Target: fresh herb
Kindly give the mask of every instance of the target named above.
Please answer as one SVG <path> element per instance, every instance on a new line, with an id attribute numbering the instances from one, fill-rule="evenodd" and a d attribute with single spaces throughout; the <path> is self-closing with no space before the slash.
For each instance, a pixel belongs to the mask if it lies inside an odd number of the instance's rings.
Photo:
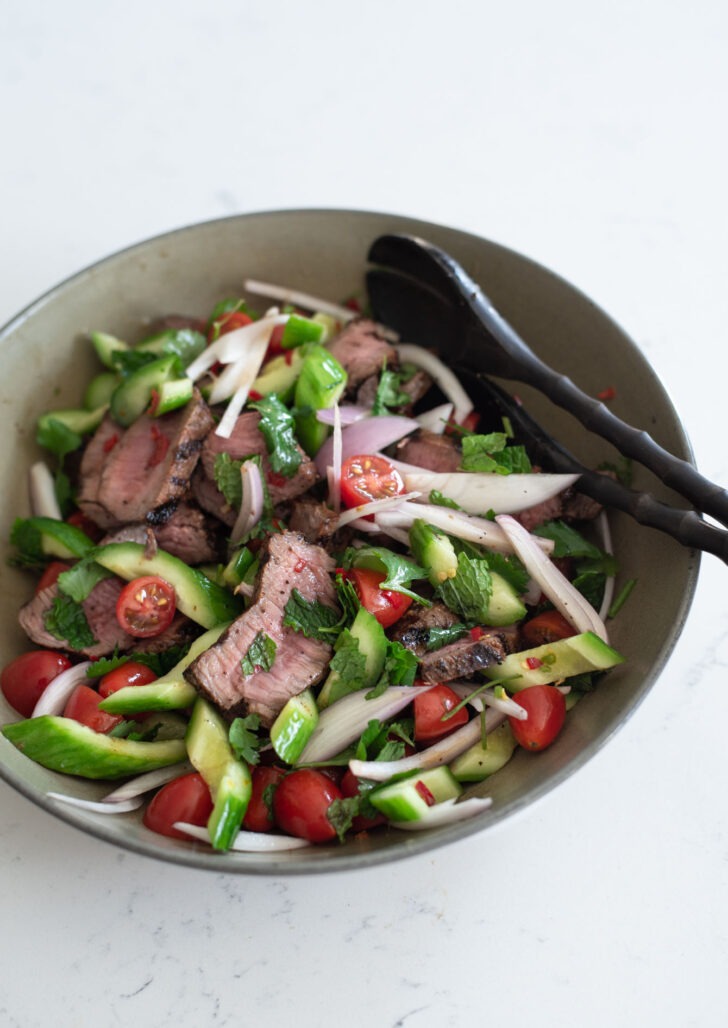
<path id="1" fill-rule="evenodd" d="M 259 429 L 265 439 L 271 467 L 274 472 L 288 478 L 294 477 L 303 459 L 295 437 L 295 423 L 292 415 L 275 393 L 248 405 L 260 413 Z"/>
<path id="2" fill-rule="evenodd" d="M 342 622 L 344 626 L 349 626 L 355 618 L 361 606 L 357 592 L 353 582 L 340 573 L 336 573 L 335 584 L 339 606 L 343 609 Z"/>
<path id="3" fill-rule="evenodd" d="M 38 569 L 44 567 L 47 559 L 42 547 L 42 535 L 38 528 L 27 519 L 17 518 L 13 524 L 10 535 L 10 543 L 18 552 L 8 561 L 14 566 Z"/>
<path id="4" fill-rule="evenodd" d="M 59 594 L 54 598 L 51 608 L 44 614 L 44 624 L 47 631 L 57 639 L 65 641 L 71 649 L 80 650 L 93 646 L 97 641 L 92 633 L 82 606 L 70 597 Z"/>
<path id="5" fill-rule="evenodd" d="M 111 572 L 94 561 L 93 556 L 88 556 L 81 559 L 68 570 L 61 573 L 57 579 L 59 591 L 69 596 L 79 604 L 87 598 L 97 584 L 104 579 L 113 576 Z"/>
<path id="6" fill-rule="evenodd" d="M 339 798 L 333 800 L 326 811 L 326 818 L 336 831 L 339 841 L 343 843 L 348 832 L 351 828 L 354 820 L 361 812 L 361 796 Z"/>
<path id="7" fill-rule="evenodd" d="M 628 488 L 632 487 L 633 473 L 633 462 L 629 457 L 620 456 L 615 463 L 608 462 L 604 462 L 597 466 L 597 470 L 604 471 L 608 471 L 614 473 L 618 481 L 623 485 Z"/>
<path id="8" fill-rule="evenodd" d="M 55 472 L 54 479 L 54 490 L 59 507 L 63 516 L 66 517 L 70 512 L 73 506 L 73 492 L 69 476 L 63 470 L 59 469 Z"/>
<path id="9" fill-rule="evenodd" d="M 630 595 L 637 583 L 637 579 L 630 579 L 623 587 L 613 602 L 609 609 L 608 614 L 608 618 L 614 618 L 619 612 Z"/>
<path id="10" fill-rule="evenodd" d="M 265 633 L 259 631 L 250 645 L 246 654 L 241 661 L 241 667 L 244 675 L 248 676 L 261 671 L 269 672 L 274 665 L 277 648 L 276 642 Z"/>
<path id="11" fill-rule="evenodd" d="M 391 686 L 411 686 L 415 680 L 418 662 L 417 655 L 396 640 L 387 640 L 387 648 L 384 665 L 381 676 L 376 684 L 366 695 L 366 699 L 372 699 L 380 695 Z"/>
<path id="12" fill-rule="evenodd" d="M 210 342 L 215 342 L 219 337 L 221 328 L 224 323 L 225 319 L 224 315 L 234 312 L 241 312 L 246 314 L 253 320 L 257 319 L 256 313 L 251 310 L 243 299 L 237 298 L 226 298 L 216 304 L 211 313 L 208 323 L 208 330 Z"/>
<path id="13" fill-rule="evenodd" d="M 409 559 L 384 547 L 365 546 L 360 548 L 350 548 L 345 552 L 343 562 L 345 568 L 355 567 L 377 571 L 385 574 L 385 578 L 380 584 L 379 588 L 401 593 L 429 607 L 429 602 L 409 588 L 409 584 L 414 580 L 427 578 L 427 571 Z"/>
<path id="14" fill-rule="evenodd" d="M 454 577 L 446 580 L 438 586 L 437 592 L 446 606 L 467 623 L 476 624 L 486 623 L 490 598 L 492 590 L 492 579 L 485 560 L 475 559 L 462 552 L 458 556 L 458 569 Z"/>
<path id="15" fill-rule="evenodd" d="M 527 473 L 531 471 L 531 464 L 523 446 L 507 446 L 508 435 L 504 432 L 495 432 L 483 435 L 470 435 L 462 438 L 462 458 L 460 467 L 461 471 L 478 472 L 491 472 L 500 474 Z"/>
<path id="16" fill-rule="evenodd" d="M 410 396 L 400 388 L 405 377 L 400 373 L 384 367 L 381 373 L 371 412 L 372 415 L 386 415 L 393 409 L 409 404 L 411 400 Z"/>
<path id="17" fill-rule="evenodd" d="M 242 495 L 241 468 L 244 460 L 235 460 L 226 453 L 219 453 L 215 458 L 213 472 L 216 486 L 223 495 L 229 506 L 237 510 L 241 507 Z"/>
<path id="18" fill-rule="evenodd" d="M 588 601 L 593 607 L 598 609 L 602 601 L 607 577 L 615 576 L 617 569 L 616 559 L 608 554 L 600 554 L 598 558 L 593 559 L 589 558 L 579 560 L 576 565 L 576 573 L 572 581 L 574 586 Z"/>
<path id="19" fill-rule="evenodd" d="M 336 632 L 341 623 L 341 615 L 337 610 L 316 600 L 309 601 L 298 590 L 294 588 L 284 610 L 283 624 L 303 634 L 305 637 L 328 641 L 332 633 Z"/>
<path id="20" fill-rule="evenodd" d="M 38 444 L 58 457 L 60 461 L 68 454 L 80 448 L 83 443 L 83 436 L 68 427 L 61 421 L 50 415 L 41 419 L 38 428 L 36 438 Z"/>
<path id="21" fill-rule="evenodd" d="M 557 558 L 566 557 L 588 557 L 596 560 L 602 556 L 602 551 L 596 546 L 587 540 L 571 526 L 560 520 L 547 521 L 533 530 L 533 534 L 553 541 L 555 545 L 552 556 Z"/>
<path id="22" fill-rule="evenodd" d="M 87 670 L 86 674 L 88 678 L 96 679 L 104 676 L 131 661 L 142 664 L 150 668 L 157 677 L 163 677 L 184 658 L 190 647 L 190 643 L 183 643 L 155 653 L 142 652 L 120 655 L 116 653 L 112 656 L 95 660 Z"/>
<path id="23" fill-rule="evenodd" d="M 149 364 L 160 359 L 160 355 L 150 350 L 140 350 L 131 348 L 127 350 L 115 350 L 111 355 L 111 360 L 113 367 L 119 371 L 123 377 L 127 377 Z M 182 370 L 181 367 L 177 369 L 181 374 Z"/>
<path id="24" fill-rule="evenodd" d="M 461 623 L 456 623 L 447 627 L 429 627 L 426 648 L 428 652 L 433 652 L 450 643 L 458 640 L 464 634 L 468 631 L 467 626 Z"/>
<path id="25" fill-rule="evenodd" d="M 514 555 L 505 555 L 489 550 L 485 555 L 489 570 L 500 575 L 513 587 L 518 594 L 524 593 L 528 587 L 529 575 L 519 558 Z"/>
<path id="26" fill-rule="evenodd" d="M 336 690 L 338 699 L 351 692 L 357 691 L 366 685 L 366 657 L 360 650 L 358 640 L 348 629 L 344 629 L 339 635 L 334 646 L 335 653 L 330 663 L 330 671 L 336 675 Z"/>
<path id="27" fill-rule="evenodd" d="M 434 505 L 445 507 L 456 510 L 462 510 L 463 508 L 453 500 L 443 495 L 441 491 L 432 489 L 429 495 L 429 502 Z"/>
<path id="28" fill-rule="evenodd" d="M 260 717 L 256 714 L 250 714 L 243 718 L 235 718 L 229 728 L 229 743 L 236 756 L 249 764 L 257 765 L 260 759 L 259 752 L 262 743 L 261 739 L 256 733 L 260 726 Z"/>

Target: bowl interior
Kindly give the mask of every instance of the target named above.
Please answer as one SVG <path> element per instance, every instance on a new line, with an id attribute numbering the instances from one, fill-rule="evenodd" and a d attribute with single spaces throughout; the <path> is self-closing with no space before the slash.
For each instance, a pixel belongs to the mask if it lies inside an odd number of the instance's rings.
<path id="1" fill-rule="evenodd" d="M 335 300 L 363 290 L 368 245 L 382 232 L 415 232 L 455 255 L 539 355 L 592 395 L 611 385 L 617 392 L 611 408 L 622 418 L 647 431 L 667 450 L 691 460 L 690 448 L 670 400 L 647 362 L 629 338 L 592 302 L 553 273 L 504 247 L 466 233 L 411 219 L 373 213 L 338 211 L 286 211 L 235 217 L 182 229 L 133 247 L 86 270 L 48 293 L 6 327 L 0 338 L 4 372 L 0 386 L 0 423 L 17 445 L 0 469 L 0 537 L 7 539 L 14 517 L 27 515 L 26 470 L 40 455 L 34 440 L 36 418 L 51 407 L 79 406 L 85 383 L 97 368 L 86 335 L 97 328 L 134 341 L 143 323 L 170 312 L 204 316 L 221 296 L 239 293 L 245 276 L 286 284 Z M 0 736 L 0 774 L 26 796 L 63 819 L 106 840 L 147 855 L 197 867 L 245 873 L 305 873 L 362 866 L 420 852 L 491 826 L 550 790 L 585 762 L 631 713 L 653 683 L 681 630 L 695 585 L 699 557 L 668 538 L 615 513 L 610 519 L 622 580 L 639 580 L 626 615 L 611 622 L 611 643 L 626 656 L 626 664 L 610 673 L 598 690 L 578 703 L 557 743 L 536 758 L 522 752 L 491 781 L 472 787 L 472 794 L 493 795 L 493 806 L 477 818 L 428 833 L 385 833 L 333 846 L 278 855 L 214 854 L 201 845 L 175 842 L 144 830 L 136 813 L 106 818 L 53 802 L 45 794 L 53 790 L 91 797 L 103 794 L 103 787 L 52 773 L 30 762 Z M 526 387 L 515 387 L 535 417 L 590 467 L 617 458 L 611 447 L 583 430 L 575 420 Z M 27 574 L 0 563 L 0 661 L 4 664 L 28 646 L 17 625 L 17 610 L 34 588 Z M 652 475 L 635 467 L 634 486 L 673 503 L 676 498 Z M 0 724 L 17 718 L 0 695 Z"/>

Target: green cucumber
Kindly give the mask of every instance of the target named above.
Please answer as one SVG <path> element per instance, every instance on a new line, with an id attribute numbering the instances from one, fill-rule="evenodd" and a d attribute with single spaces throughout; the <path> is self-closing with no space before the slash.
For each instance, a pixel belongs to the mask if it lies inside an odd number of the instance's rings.
<path id="1" fill-rule="evenodd" d="M 178 357 L 184 369 L 203 352 L 207 345 L 207 340 L 203 334 L 192 329 L 169 329 L 156 334 L 144 340 L 135 346 L 133 350 L 151 353 L 160 357 L 167 356 L 174 356 Z"/>
<path id="2" fill-rule="evenodd" d="M 4 726 L 1 731 L 8 740 L 33 761 L 51 770 L 91 779 L 112 779 L 143 773 L 184 761 L 186 757 L 185 742 L 180 739 L 155 742 L 137 742 L 98 733 L 73 719 L 55 716 L 40 716 Z"/>
<path id="3" fill-rule="evenodd" d="M 387 639 L 383 629 L 375 617 L 362 607 L 358 612 L 349 630 L 352 637 L 357 640 L 359 651 L 365 656 L 365 671 L 361 688 L 371 689 L 380 678 L 385 663 L 387 648 Z M 337 671 L 331 670 L 318 696 L 319 709 L 328 706 L 352 691 L 342 679 Z"/>
<path id="4" fill-rule="evenodd" d="M 417 821 L 423 818 L 432 805 L 451 799 L 455 799 L 462 794 L 462 787 L 447 766 L 443 766 L 419 772 L 374 788 L 366 796 L 372 804 L 390 820 L 396 822 Z"/>
<path id="5" fill-rule="evenodd" d="M 446 580 L 455 577 L 458 569 L 458 561 L 456 552 L 452 543 L 448 536 L 436 530 L 421 519 L 416 519 L 410 529 L 409 536 L 411 549 L 416 559 L 428 573 L 429 582 L 436 588 Z"/>
<path id="6" fill-rule="evenodd" d="M 193 398 L 194 385 L 191 379 L 185 377 L 178 379 L 173 379 L 162 383 L 154 392 L 150 409 L 150 414 L 155 417 L 161 416 L 186 404 Z"/>
<path id="7" fill-rule="evenodd" d="M 237 588 L 245 578 L 252 565 L 257 563 L 257 559 L 255 555 L 246 545 L 236 550 L 230 558 L 222 573 L 223 583 L 233 589 Z"/>
<path id="8" fill-rule="evenodd" d="M 509 722 L 505 721 L 487 735 L 487 744 L 485 748 L 480 740 L 450 763 L 450 769 L 456 779 L 461 782 L 477 782 L 482 781 L 502 768 L 510 759 L 517 745 Z"/>
<path id="9" fill-rule="evenodd" d="M 306 745 L 318 722 L 319 715 L 315 699 L 309 688 L 288 700 L 274 722 L 270 730 L 270 739 L 274 750 L 280 759 L 290 765 L 297 763 Z"/>
<path id="10" fill-rule="evenodd" d="M 511 584 L 498 573 L 491 571 L 491 594 L 484 623 L 489 626 L 498 627 L 513 624 L 523 619 L 528 612 L 520 596 Z"/>
<path id="11" fill-rule="evenodd" d="M 484 669 L 484 673 L 489 679 L 502 681 L 510 692 L 516 692 L 530 686 L 553 683 L 583 673 L 606 670 L 624 661 L 622 656 L 592 632 L 586 632 L 575 636 L 508 655 L 501 663 Z"/>
<path id="12" fill-rule="evenodd" d="M 289 400 L 304 361 L 303 353 L 299 350 L 293 350 L 288 354 L 273 358 L 264 366 L 260 375 L 255 379 L 250 391 L 265 396 L 275 393 L 285 402 Z"/>
<path id="13" fill-rule="evenodd" d="M 153 391 L 159 391 L 164 382 L 179 378 L 180 370 L 180 360 L 174 355 L 169 355 L 144 365 L 123 379 L 112 395 L 110 403 L 111 414 L 115 421 L 125 427 L 130 425 L 149 407 Z"/>
<path id="14" fill-rule="evenodd" d="M 144 545 L 130 542 L 123 542 L 99 547 L 94 554 L 95 561 L 127 581 L 148 575 L 157 575 L 175 588 L 177 608 L 187 616 L 205 628 L 213 628 L 222 622 L 229 621 L 242 612 L 242 602 L 196 569 L 187 566 L 184 562 L 161 549 L 152 557 L 146 557 Z"/>
<path id="15" fill-rule="evenodd" d="M 38 516 L 25 519 L 18 519 L 14 524 L 11 535 L 11 542 L 22 550 L 30 550 L 46 556 L 64 559 L 83 558 L 93 551 L 95 544 L 82 530 L 73 525 L 52 518 Z"/>
<path id="16" fill-rule="evenodd" d="M 83 400 L 84 407 L 89 411 L 93 411 L 101 407 L 108 406 L 112 395 L 121 380 L 119 375 L 110 371 L 99 374 L 92 379 L 85 390 Z"/>
<path id="17" fill-rule="evenodd" d="M 292 349 L 307 343 L 322 343 L 326 334 L 325 326 L 315 320 L 300 316 L 292 313 L 285 324 L 281 340 L 281 348 L 286 349 Z"/>
<path id="18" fill-rule="evenodd" d="M 323 346 L 314 344 L 308 350 L 300 370 L 295 390 L 295 406 L 301 410 L 296 419 L 296 434 L 303 449 L 311 456 L 315 456 L 328 434 L 328 427 L 317 420 L 315 410 L 330 408 L 338 401 L 346 388 L 347 376 L 346 371 L 336 358 Z"/>
<path id="19" fill-rule="evenodd" d="M 340 330 L 340 325 L 337 319 L 331 315 L 323 312 L 318 312 L 313 315 L 311 320 L 322 326 L 325 332 L 320 340 L 321 345 L 327 344 Z"/>
<path id="20" fill-rule="evenodd" d="M 124 687 L 111 694 L 100 702 L 99 708 L 110 713 L 131 714 L 149 711 L 162 711 L 184 709 L 191 705 L 197 696 L 197 691 L 184 679 L 184 672 L 188 666 L 219 639 L 228 626 L 227 622 L 209 630 L 195 640 L 186 655 L 167 673 L 153 682 L 146 685 Z"/>
<path id="21" fill-rule="evenodd" d="M 91 340 L 96 351 L 98 358 L 104 366 L 110 369 L 115 369 L 115 364 L 113 358 L 113 354 L 118 351 L 128 351 L 130 348 L 127 343 L 108 333 L 95 331 L 90 334 Z"/>
<path id="22" fill-rule="evenodd" d="M 79 408 L 52 410 L 41 416 L 38 420 L 38 431 L 48 431 L 50 421 L 58 422 L 68 429 L 80 435 L 88 434 L 96 430 L 103 419 L 108 409 L 108 402 L 92 410 Z"/>
<path id="23" fill-rule="evenodd" d="M 252 789 L 251 773 L 248 767 L 234 755 L 229 743 L 227 725 L 208 702 L 200 697 L 195 702 L 186 738 L 187 750 L 191 762 L 210 788 L 214 805 L 207 827 L 213 848 L 221 850 L 229 849 L 239 830 L 249 802 Z"/>

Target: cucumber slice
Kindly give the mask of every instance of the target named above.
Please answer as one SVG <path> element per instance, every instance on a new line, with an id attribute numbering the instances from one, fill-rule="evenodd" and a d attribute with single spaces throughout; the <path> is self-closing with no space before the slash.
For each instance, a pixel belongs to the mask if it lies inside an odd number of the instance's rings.
<path id="1" fill-rule="evenodd" d="M 158 355 L 159 357 L 172 355 L 178 357 L 184 369 L 203 352 L 207 345 L 207 340 L 203 334 L 192 329 L 171 329 L 156 334 L 142 341 L 134 349 L 138 351 L 147 352 Z"/>
<path id="2" fill-rule="evenodd" d="M 110 334 L 102 332 L 95 331 L 90 334 L 91 340 L 96 351 L 98 358 L 104 366 L 110 369 L 114 369 L 115 365 L 113 359 L 113 354 L 118 351 L 127 351 L 130 349 L 127 343 Z"/>
<path id="3" fill-rule="evenodd" d="M 310 688 L 289 699 L 274 722 L 270 730 L 270 739 L 274 750 L 280 759 L 290 765 L 295 764 L 299 759 L 318 722 L 319 717 L 316 703 Z"/>
<path id="4" fill-rule="evenodd" d="M 298 408 L 310 408 L 309 413 L 300 413 L 296 420 L 296 433 L 302 447 L 310 456 L 314 456 L 328 435 L 328 427 L 317 420 L 315 410 L 332 407 L 343 394 L 347 380 L 346 370 L 324 346 L 313 344 L 307 353 L 300 370 L 295 391 L 295 403 Z"/>
<path id="5" fill-rule="evenodd" d="M 83 403 L 86 410 L 93 411 L 101 407 L 108 407 L 111 397 L 121 380 L 119 375 L 108 371 L 95 376 L 88 385 L 84 394 Z"/>
<path id="6" fill-rule="evenodd" d="M 180 739 L 157 742 L 139 742 L 103 735 L 72 719 L 55 716 L 41 716 L 2 727 L 2 734 L 22 752 L 35 762 L 48 769 L 91 779 L 112 779 L 150 771 L 184 761 L 186 757 L 185 742 Z"/>
<path id="7" fill-rule="evenodd" d="M 455 799 L 462 794 L 462 787 L 446 765 L 414 774 L 371 790 L 368 794 L 368 798 L 377 809 L 392 821 L 416 821 L 422 819 L 431 806 L 450 799 Z"/>
<path id="8" fill-rule="evenodd" d="M 325 326 L 319 322 L 292 313 L 285 325 L 281 340 L 282 349 L 292 349 L 307 343 L 322 343 L 326 332 Z"/>
<path id="9" fill-rule="evenodd" d="M 410 529 L 409 535 L 412 551 L 419 564 L 428 571 L 428 578 L 435 589 L 447 579 L 455 577 L 458 569 L 458 561 L 456 552 L 450 539 L 445 534 L 438 532 L 421 519 L 416 519 Z"/>
<path id="10" fill-rule="evenodd" d="M 48 431 L 50 421 L 59 422 L 72 431 L 80 435 L 84 435 L 94 431 L 101 422 L 108 409 L 108 402 L 92 410 L 86 409 L 62 409 L 50 411 L 40 417 L 38 421 L 38 429 L 42 431 Z"/>
<path id="11" fill-rule="evenodd" d="M 285 402 L 289 400 L 304 361 L 303 353 L 299 350 L 293 350 L 288 354 L 274 358 L 265 365 L 261 373 L 254 381 L 250 391 L 266 396 L 275 393 Z"/>
<path id="12" fill-rule="evenodd" d="M 112 395 L 110 405 L 111 414 L 118 423 L 126 427 L 133 423 L 149 406 L 153 391 L 159 391 L 163 383 L 179 377 L 179 360 L 176 356 L 170 355 L 144 365 L 123 380 Z"/>
<path id="13" fill-rule="evenodd" d="M 192 380 L 186 377 L 179 379 L 174 379 L 163 383 L 152 393 L 152 406 L 149 412 L 155 417 L 160 416 L 185 405 L 192 399 L 194 387 Z"/>
<path id="14" fill-rule="evenodd" d="M 242 604 L 240 600 L 198 571 L 172 555 L 160 550 L 152 557 L 145 557 L 145 547 L 140 544 L 128 542 L 124 543 L 112 543 L 98 548 L 94 554 L 95 561 L 127 581 L 148 575 L 160 576 L 175 588 L 177 608 L 197 623 L 209 629 L 231 620 L 242 612 Z"/>
<path id="15" fill-rule="evenodd" d="M 510 583 L 498 573 L 491 571 L 492 589 L 484 624 L 495 627 L 509 625 L 519 621 L 526 616 L 527 610 L 519 595 Z"/>
<path id="16" fill-rule="evenodd" d="M 213 797 L 214 807 L 208 823 L 208 831 L 212 846 L 217 849 L 228 850 L 239 830 L 253 790 L 249 768 L 235 756 L 228 741 L 227 725 L 209 703 L 200 697 L 195 701 L 186 740 L 189 759 L 208 785 Z"/>
<path id="17" fill-rule="evenodd" d="M 477 782 L 482 781 L 502 768 L 510 759 L 517 745 L 510 724 L 506 721 L 487 735 L 487 746 L 483 747 L 482 742 L 478 742 L 455 759 L 450 765 L 450 769 L 456 779 L 461 782 Z"/>
<path id="18" fill-rule="evenodd" d="M 508 655 L 501 663 L 484 669 L 484 673 L 489 679 L 503 681 L 509 692 L 516 692 L 530 686 L 553 683 L 577 675 L 593 671 L 606 670 L 624 661 L 622 656 L 592 632 L 586 632 L 572 637 Z"/>
<path id="19" fill-rule="evenodd" d="M 365 669 L 363 682 L 360 688 L 371 689 L 378 681 L 383 669 L 387 650 L 387 639 L 382 626 L 363 606 L 358 612 L 349 630 L 351 636 L 357 640 L 359 649 L 365 658 Z M 320 709 L 329 705 L 352 691 L 337 671 L 331 670 L 318 696 L 318 705 Z"/>
<path id="20" fill-rule="evenodd" d="M 14 524 L 11 535 L 11 543 L 26 551 L 63 559 L 81 558 L 87 556 L 94 548 L 94 543 L 81 529 L 53 518 L 38 516 L 25 519 L 18 519 Z"/>

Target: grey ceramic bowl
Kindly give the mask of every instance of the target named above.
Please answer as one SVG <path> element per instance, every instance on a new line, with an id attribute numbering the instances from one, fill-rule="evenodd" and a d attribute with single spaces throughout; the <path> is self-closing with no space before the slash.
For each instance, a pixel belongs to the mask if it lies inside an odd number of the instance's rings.
<path id="1" fill-rule="evenodd" d="M 12 459 L 2 462 L 0 538 L 6 539 L 14 516 L 26 515 L 25 470 L 39 455 L 34 440 L 35 420 L 49 406 L 78 406 L 84 385 L 95 368 L 85 333 L 98 329 L 137 339 L 142 322 L 170 312 L 204 315 L 220 297 L 239 291 L 245 276 L 291 285 L 336 300 L 362 288 L 368 246 L 379 233 L 394 231 L 414 232 L 445 248 L 459 260 L 536 351 L 592 395 L 611 384 L 618 394 L 611 408 L 624 419 L 647 429 L 665 448 L 690 461 L 691 449 L 667 394 L 637 347 L 597 306 L 562 279 L 521 255 L 474 235 L 425 222 L 378 213 L 306 210 L 253 214 L 197 225 L 155 238 L 101 261 L 46 294 L 7 326 L 1 334 L 3 375 L 0 384 L 0 410 L 7 437 L 18 440 Z M 427 833 L 386 832 L 346 843 L 276 855 L 216 854 L 201 845 L 174 841 L 146 831 L 137 815 L 99 816 L 53 802 L 46 794 L 55 790 L 90 798 L 101 795 L 105 787 L 51 773 L 31 762 L 0 736 L 0 775 L 29 799 L 65 821 L 111 843 L 159 859 L 204 869 L 249 874 L 313 873 L 374 865 L 425 851 L 492 827 L 545 795 L 582 766 L 627 719 L 655 681 L 681 630 L 696 583 L 699 558 L 668 538 L 617 514 L 610 519 L 623 579 L 638 578 L 639 602 L 630 604 L 628 615 L 613 621 L 612 642 L 627 659 L 575 708 L 555 745 L 536 756 L 521 751 L 501 773 L 471 792 L 493 796 L 492 807 L 476 818 Z M 609 447 L 537 395 L 518 387 L 533 414 L 589 466 L 615 457 Z M 0 663 L 4 664 L 28 647 L 16 623 L 17 608 L 33 591 L 28 576 L 1 563 Z M 650 474 L 637 470 L 634 483 L 668 501 L 676 499 Z M 0 695 L 0 724 L 17 718 Z"/>

